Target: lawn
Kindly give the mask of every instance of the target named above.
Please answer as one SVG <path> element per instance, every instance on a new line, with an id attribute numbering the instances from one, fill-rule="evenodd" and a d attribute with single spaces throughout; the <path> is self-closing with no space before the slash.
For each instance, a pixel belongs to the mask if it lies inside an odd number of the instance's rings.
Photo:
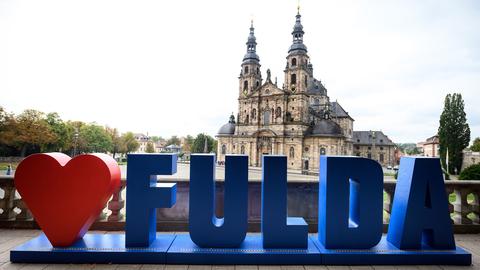
<path id="1" fill-rule="evenodd" d="M 17 162 L 9 163 L 4 162 L 0 162 L 0 170 L 7 170 L 8 165 L 10 164 L 13 167 L 11 168 L 15 170 L 18 165 L 18 163 Z"/>

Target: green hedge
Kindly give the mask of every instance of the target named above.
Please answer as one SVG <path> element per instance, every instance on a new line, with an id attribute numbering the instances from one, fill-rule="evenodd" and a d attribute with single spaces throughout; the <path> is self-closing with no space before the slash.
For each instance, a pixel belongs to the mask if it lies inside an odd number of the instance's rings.
<path id="1" fill-rule="evenodd" d="M 460 173 L 459 178 L 461 180 L 480 180 L 480 164 L 475 164 L 466 168 Z"/>

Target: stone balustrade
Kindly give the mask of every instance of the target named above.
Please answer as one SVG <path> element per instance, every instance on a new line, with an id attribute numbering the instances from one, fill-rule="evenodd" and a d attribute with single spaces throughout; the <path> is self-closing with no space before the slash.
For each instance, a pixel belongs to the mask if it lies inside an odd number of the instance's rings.
<path id="1" fill-rule="evenodd" d="M 455 233 L 480 233 L 480 208 L 479 204 L 480 188 L 480 181 L 476 180 L 446 180 L 446 191 L 450 198 L 450 210 Z M 30 212 L 15 189 L 12 176 L 0 176 L 0 228 L 38 228 Z M 296 216 L 305 218 L 310 227 L 310 232 L 316 232 L 318 215 L 318 183 L 312 181 L 288 182 L 288 216 Z M 177 201 L 174 207 L 157 210 L 158 229 L 162 231 L 188 231 L 189 183 L 186 179 L 169 180 L 177 183 Z M 123 230 L 125 223 L 125 204 L 126 182 L 123 178 L 121 186 L 113 195 L 102 213 L 92 227 L 92 229 L 107 230 Z M 260 231 L 261 195 L 261 181 L 254 180 L 249 183 L 249 200 L 248 204 L 249 231 Z M 384 183 L 384 227 L 387 228 L 390 216 L 396 181 L 387 179 Z M 223 204 L 224 182 L 219 180 L 216 184 L 216 198 L 217 202 L 216 213 L 219 217 L 223 215 Z"/>

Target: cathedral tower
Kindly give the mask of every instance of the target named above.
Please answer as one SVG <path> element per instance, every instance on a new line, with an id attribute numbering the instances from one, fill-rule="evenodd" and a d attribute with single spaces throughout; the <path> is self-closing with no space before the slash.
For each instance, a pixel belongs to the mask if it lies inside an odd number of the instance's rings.
<path id="1" fill-rule="evenodd" d="M 302 24 L 301 23 L 301 16 L 298 9 L 296 17 L 296 21 L 292 32 L 293 42 L 288 51 L 286 67 L 284 71 L 285 75 L 285 90 L 288 90 L 294 93 L 305 93 L 307 90 L 308 82 L 311 77 L 313 77 L 313 70 L 310 63 L 309 57 L 307 53 L 307 48 L 303 42 L 303 37 L 304 33 Z"/>
<path id="2" fill-rule="evenodd" d="M 262 85 L 262 79 L 260 69 L 260 61 L 259 57 L 256 52 L 256 39 L 254 33 L 253 21 L 251 22 L 250 33 L 246 44 L 247 46 L 247 52 L 244 57 L 241 65 L 242 69 L 239 78 L 239 97 L 243 97 L 249 94 Z"/>

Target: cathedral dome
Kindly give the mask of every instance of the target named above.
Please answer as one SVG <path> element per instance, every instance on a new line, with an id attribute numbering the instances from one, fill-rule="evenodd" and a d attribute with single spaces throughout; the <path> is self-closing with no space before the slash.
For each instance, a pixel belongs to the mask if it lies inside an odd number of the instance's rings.
<path id="1" fill-rule="evenodd" d="M 338 124 L 331 120 L 327 119 L 323 119 L 319 121 L 311 128 L 311 132 L 310 135 L 315 136 L 342 136 L 342 130 L 341 128 Z"/>
<path id="2" fill-rule="evenodd" d="M 229 123 L 227 123 L 220 128 L 218 132 L 218 135 L 233 135 L 235 131 L 235 124 Z"/>
<path id="3" fill-rule="evenodd" d="M 229 122 L 223 125 L 219 130 L 217 134 L 218 135 L 233 135 L 235 132 L 235 119 L 233 115 L 233 113 L 230 117 Z"/>

